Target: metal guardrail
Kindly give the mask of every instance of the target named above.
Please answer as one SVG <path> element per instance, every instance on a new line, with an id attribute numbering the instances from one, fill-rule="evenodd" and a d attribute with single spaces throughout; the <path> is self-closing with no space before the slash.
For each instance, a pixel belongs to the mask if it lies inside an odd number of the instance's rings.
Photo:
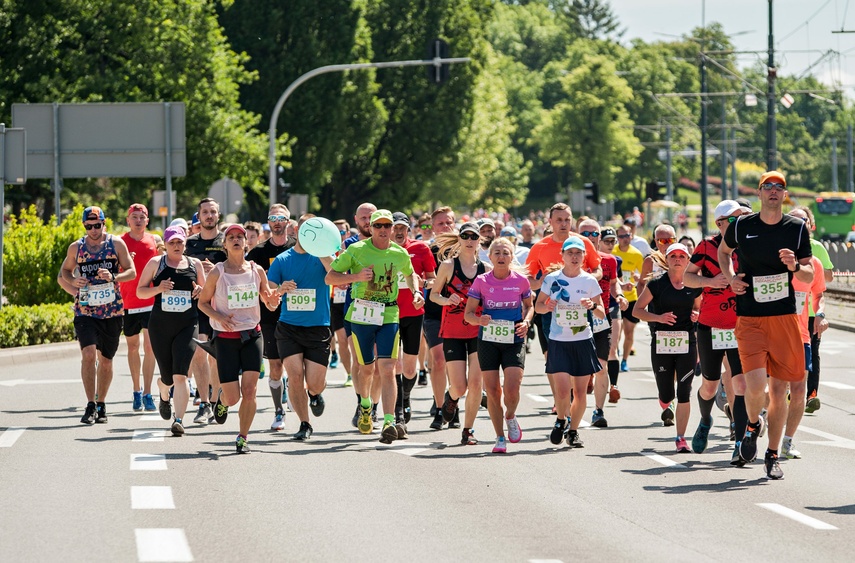
<path id="1" fill-rule="evenodd" d="M 841 280 L 855 276 L 855 247 L 852 243 L 838 242 L 822 242 L 827 249 L 835 271 L 835 279 L 839 276 Z M 847 283 L 852 283 L 852 287 L 855 288 L 855 280 L 847 280 Z"/>

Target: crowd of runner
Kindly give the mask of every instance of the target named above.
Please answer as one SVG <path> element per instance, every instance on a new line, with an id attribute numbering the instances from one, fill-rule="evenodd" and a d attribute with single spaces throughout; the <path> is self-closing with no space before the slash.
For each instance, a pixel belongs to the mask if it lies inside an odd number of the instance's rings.
<path id="1" fill-rule="evenodd" d="M 341 364 L 355 393 L 354 427 L 363 435 L 378 431 L 383 444 L 408 438 L 413 387 L 432 386 L 431 429 L 459 428 L 461 445 L 478 445 L 473 424 L 480 408 L 486 408 L 495 434 L 491 452 L 504 453 L 525 434 L 516 415 L 526 359 L 534 340 L 541 346 L 556 419 L 548 440 L 554 445 L 584 448 L 578 430 L 591 400 L 590 424 L 607 428 L 603 405 L 620 401 L 619 376 L 634 353 L 636 324 L 649 323 L 651 363 L 663 426 L 674 427 L 676 452 L 705 452 L 716 402 L 731 422 L 732 464 L 742 466 L 757 458 L 759 436 L 769 435 L 763 462 L 768 478 L 783 478 L 777 456 L 800 457 L 792 442 L 803 413 L 818 410 L 819 343 L 826 328 L 823 293 L 833 267 L 824 248 L 810 237 L 813 219 L 809 209 L 798 207 L 784 215 L 786 179 L 774 170 L 760 179 L 757 213 L 746 200 L 722 200 L 713 212 L 718 233 L 695 244 L 688 235 L 678 240 L 671 224 L 655 225 L 651 242 L 638 236 L 638 214 L 608 226 L 584 216 L 575 221 L 568 205 L 560 203 L 519 223 L 485 213 L 458 218 L 449 206 L 415 218 L 365 203 L 356 208 L 352 228 L 347 219 L 333 221 L 342 239 L 341 251 L 330 257 L 316 257 L 300 244 L 300 228 L 313 214 L 292 219 L 286 205 L 272 204 L 265 223 L 222 223 L 217 201 L 203 198 L 190 222 L 177 218 L 160 236 L 148 232 L 148 210 L 139 202 L 128 207 L 126 233 L 117 237 L 106 232 L 104 211 L 93 205 L 83 211 L 84 236 L 70 245 L 57 280 L 74 298 L 75 328 L 82 352 L 82 379 L 87 402 L 81 423 L 107 423 L 107 398 L 122 332 L 126 337 L 134 411 L 158 411 L 177 437 L 193 425 L 226 424 L 230 408 L 239 404 L 236 452 L 247 454 L 259 383 L 266 380 L 275 409 L 270 430 L 283 431 L 288 409 L 300 420 L 292 439 L 310 440 L 314 420 L 324 414 L 327 369 Z M 700 416 L 694 434 L 688 434 L 692 409 Z M 184 420 L 192 400 L 192 424 Z"/>

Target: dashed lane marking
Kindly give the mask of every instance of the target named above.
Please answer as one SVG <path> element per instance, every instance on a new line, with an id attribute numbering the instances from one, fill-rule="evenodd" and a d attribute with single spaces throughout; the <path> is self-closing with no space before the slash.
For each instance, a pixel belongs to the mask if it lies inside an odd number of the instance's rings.
<path id="1" fill-rule="evenodd" d="M 27 428 L 17 427 L 10 427 L 0 435 L 0 447 L 4 447 L 7 448 L 12 447 L 24 432 Z"/>
<path id="2" fill-rule="evenodd" d="M 855 450 L 855 440 L 852 440 L 829 433 L 823 431 L 800 425 L 798 430 L 801 432 L 815 435 L 826 439 L 826 441 L 804 441 L 804 443 L 808 443 L 829 446 Z"/>
<path id="3" fill-rule="evenodd" d="M 527 397 L 532 400 L 536 402 L 543 403 L 548 403 L 549 401 L 550 400 L 540 395 L 534 394 L 526 394 Z"/>
<path id="4" fill-rule="evenodd" d="M 682 464 L 676 462 L 668 458 L 652 452 L 639 452 L 643 455 L 667 467 L 672 467 L 684 469 L 687 467 Z"/>
<path id="5" fill-rule="evenodd" d="M 130 454 L 130 470 L 147 471 L 156 471 L 167 470 L 166 456 L 162 454 Z"/>
<path id="6" fill-rule="evenodd" d="M 805 525 L 818 530 L 837 530 L 838 528 L 832 525 L 776 503 L 757 503 L 757 506 L 771 511 Z"/>
<path id="7" fill-rule="evenodd" d="M 162 442 L 167 433 L 167 430 L 135 430 L 133 436 L 132 441 L 139 442 Z"/>
<path id="8" fill-rule="evenodd" d="M 176 528 L 148 528 L 146 529 L 135 529 L 135 533 L 138 559 L 141 562 L 190 562 L 194 561 L 184 530 Z"/>
<path id="9" fill-rule="evenodd" d="M 822 386 L 840 390 L 851 390 L 855 389 L 855 386 L 843 383 L 823 381 L 821 383 Z"/>
<path id="10" fill-rule="evenodd" d="M 155 509 L 175 509 L 175 506 L 171 486 L 131 486 L 131 508 L 136 510 Z"/>

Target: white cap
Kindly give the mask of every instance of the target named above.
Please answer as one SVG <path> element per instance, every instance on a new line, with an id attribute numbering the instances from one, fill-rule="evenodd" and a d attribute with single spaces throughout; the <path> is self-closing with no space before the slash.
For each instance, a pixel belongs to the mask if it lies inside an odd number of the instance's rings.
<path id="1" fill-rule="evenodd" d="M 680 251 L 684 252 L 688 257 L 690 254 L 687 247 L 681 243 L 673 243 L 667 248 L 665 255 L 667 256 L 676 251 Z"/>
<path id="2" fill-rule="evenodd" d="M 731 216 L 736 210 L 745 210 L 739 203 L 733 200 L 722 200 L 716 207 L 714 213 L 714 218 L 717 220 Z"/>
<path id="3" fill-rule="evenodd" d="M 185 219 L 181 218 L 176 218 L 170 223 L 169 227 L 180 226 L 186 230 L 190 229 Z"/>

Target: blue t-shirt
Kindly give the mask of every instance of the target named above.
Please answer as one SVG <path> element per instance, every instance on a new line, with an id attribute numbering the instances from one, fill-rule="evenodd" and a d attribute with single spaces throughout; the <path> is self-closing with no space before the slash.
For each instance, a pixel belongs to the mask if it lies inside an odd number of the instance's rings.
<path id="1" fill-rule="evenodd" d="M 281 313 L 278 321 L 292 325 L 309 327 L 330 325 L 330 288 L 324 281 L 327 272 L 320 259 L 307 253 L 299 253 L 294 247 L 275 257 L 267 274 L 270 282 L 278 285 L 285 281 L 292 280 L 296 283 L 298 290 L 314 290 L 314 296 L 310 292 L 290 292 L 283 295 Z"/>

